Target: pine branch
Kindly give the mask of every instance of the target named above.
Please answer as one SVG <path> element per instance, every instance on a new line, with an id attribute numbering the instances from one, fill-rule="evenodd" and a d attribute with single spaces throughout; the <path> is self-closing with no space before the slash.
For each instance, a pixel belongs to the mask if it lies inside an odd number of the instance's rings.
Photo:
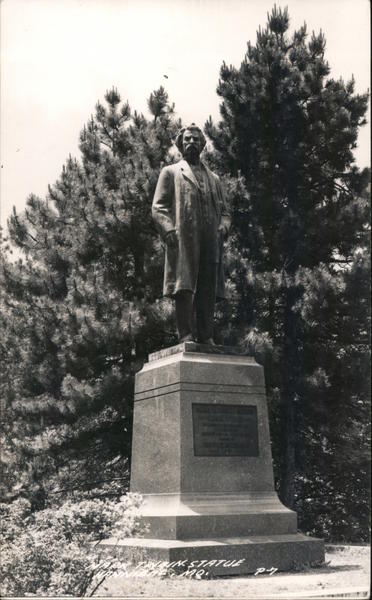
<path id="1" fill-rule="evenodd" d="M 100 139 L 100 143 L 107 147 L 112 151 L 112 145 L 106 142 L 102 139 Z"/>
<path id="2" fill-rule="evenodd" d="M 335 263 L 344 264 L 342 263 L 349 264 L 353 264 L 354 261 L 351 259 L 331 259 L 331 263 Z"/>

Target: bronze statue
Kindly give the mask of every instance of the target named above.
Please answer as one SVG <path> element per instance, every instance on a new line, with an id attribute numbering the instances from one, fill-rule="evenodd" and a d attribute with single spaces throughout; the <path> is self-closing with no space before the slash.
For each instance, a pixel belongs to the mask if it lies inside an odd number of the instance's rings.
<path id="1" fill-rule="evenodd" d="M 230 220 L 220 180 L 200 159 L 200 154 L 205 146 L 206 140 L 201 130 L 193 123 L 188 127 L 182 128 L 177 135 L 176 144 L 184 159 L 161 170 L 155 193 L 152 210 L 153 216 L 165 244 L 164 295 L 175 298 L 177 327 L 180 341 L 194 340 L 200 343 L 213 344 L 213 326 L 214 310 L 216 299 L 224 297 L 223 242 L 227 236 L 230 226 Z"/>

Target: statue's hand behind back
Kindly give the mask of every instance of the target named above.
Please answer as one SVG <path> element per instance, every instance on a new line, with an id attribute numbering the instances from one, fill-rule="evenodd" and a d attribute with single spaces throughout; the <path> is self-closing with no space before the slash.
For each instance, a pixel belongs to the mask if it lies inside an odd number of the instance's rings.
<path id="1" fill-rule="evenodd" d="M 218 227 L 218 231 L 222 238 L 224 242 L 227 238 L 228 236 L 228 230 L 226 226 L 222 224 Z"/>

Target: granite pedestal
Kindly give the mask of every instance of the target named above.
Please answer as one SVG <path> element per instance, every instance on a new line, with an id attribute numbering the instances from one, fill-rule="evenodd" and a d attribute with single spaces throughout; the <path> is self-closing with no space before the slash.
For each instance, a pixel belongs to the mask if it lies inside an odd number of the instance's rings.
<path id="1" fill-rule="evenodd" d="M 318 564 L 324 561 L 324 541 L 298 534 L 296 513 L 282 505 L 275 492 L 263 368 L 251 357 L 240 354 L 236 348 L 205 346 L 189 341 L 148 356 L 149 360 L 136 376 L 133 435 L 131 481 L 130 491 L 142 494 L 141 521 L 149 527 L 143 539 L 103 540 L 99 550 L 137 559 L 175 563 L 189 567 L 207 560 L 209 573 L 217 575 L 250 573 L 259 568 L 286 570 L 305 564 Z"/>

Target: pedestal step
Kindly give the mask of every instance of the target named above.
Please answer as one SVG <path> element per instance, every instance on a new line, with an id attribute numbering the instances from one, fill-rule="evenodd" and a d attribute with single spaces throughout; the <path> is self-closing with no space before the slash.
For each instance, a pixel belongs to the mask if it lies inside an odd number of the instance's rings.
<path id="1" fill-rule="evenodd" d="M 119 539 L 111 538 L 99 542 L 94 548 L 95 552 L 104 557 L 115 557 L 138 564 L 142 562 L 159 563 L 158 569 L 163 570 L 167 567 L 177 573 L 183 573 L 190 570 L 203 571 L 200 576 L 207 576 L 236 575 L 254 573 L 259 569 L 263 569 L 268 572 L 273 570 L 284 571 L 298 568 L 305 566 L 321 564 L 324 560 L 324 547 L 322 539 L 311 538 L 299 533 L 285 535 L 236 537 L 219 538 L 204 540 L 169 540 L 134 538 Z"/>
<path id="2" fill-rule="evenodd" d="M 149 526 L 145 538 L 176 539 L 180 540 L 232 537 L 268 534 L 272 535 L 293 534 L 297 532 L 297 516 L 295 512 L 288 509 L 281 504 L 275 492 L 257 492 L 253 493 L 227 494 L 174 494 L 144 495 L 142 505 L 139 510 L 141 524 Z"/>
<path id="3" fill-rule="evenodd" d="M 240 536 L 244 531 L 244 535 L 263 535 L 268 532 L 275 534 L 295 533 L 297 529 L 297 521 L 296 514 L 280 513 L 255 513 L 239 515 L 212 515 L 153 517 L 140 518 L 141 525 L 149 525 L 149 533 L 144 537 L 184 540 L 189 539 L 197 534 L 198 538 L 203 539 L 216 536 Z"/>

